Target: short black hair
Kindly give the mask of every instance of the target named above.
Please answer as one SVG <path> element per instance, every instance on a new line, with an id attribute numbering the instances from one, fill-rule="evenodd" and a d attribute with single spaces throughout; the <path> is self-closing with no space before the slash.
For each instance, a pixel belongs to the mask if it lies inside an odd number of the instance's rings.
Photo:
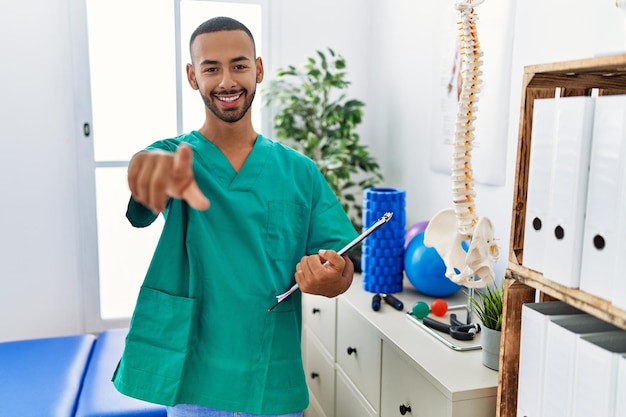
<path id="1" fill-rule="evenodd" d="M 215 17 L 208 20 L 199 25 L 194 31 L 191 36 L 189 44 L 190 51 L 194 40 L 198 35 L 222 31 L 229 31 L 240 30 L 245 32 L 250 38 L 252 42 L 255 55 L 256 55 L 256 47 L 253 35 L 249 29 L 241 22 L 232 18 L 223 16 Z"/>

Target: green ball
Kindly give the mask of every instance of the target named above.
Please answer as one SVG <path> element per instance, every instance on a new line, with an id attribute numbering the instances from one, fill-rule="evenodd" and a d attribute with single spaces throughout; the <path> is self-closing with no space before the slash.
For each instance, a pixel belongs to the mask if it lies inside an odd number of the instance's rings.
<path id="1" fill-rule="evenodd" d="M 412 309 L 412 314 L 417 318 L 421 320 L 422 319 L 427 316 L 430 312 L 430 308 L 429 308 L 428 304 L 422 301 L 417 301 L 414 305 Z"/>

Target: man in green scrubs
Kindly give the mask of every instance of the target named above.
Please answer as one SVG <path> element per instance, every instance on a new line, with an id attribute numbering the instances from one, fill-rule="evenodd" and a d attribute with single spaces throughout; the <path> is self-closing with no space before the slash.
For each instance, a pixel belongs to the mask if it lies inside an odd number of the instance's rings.
<path id="1" fill-rule="evenodd" d="M 298 291 L 270 312 L 278 296 L 297 282 L 303 292 L 333 297 L 345 292 L 351 284 L 354 269 L 350 259 L 335 252 L 358 235 L 343 209 L 314 163 L 303 155 L 254 131 L 250 111 L 257 85 L 264 78 L 263 61 L 257 56 L 251 31 L 234 19 L 218 17 L 201 24 L 190 40 L 191 63 L 187 67 L 188 84 L 199 93 L 205 105 L 206 120 L 198 130 L 170 139 L 157 141 L 133 157 L 128 168 L 128 182 L 132 194 L 126 216 L 135 227 L 148 227 L 161 212 L 166 219 L 163 232 L 140 292 L 122 358 L 112 380 L 120 393 L 168 406 L 168 416 L 300 416 L 309 402 L 300 349 L 301 321 L 301 296 Z"/>

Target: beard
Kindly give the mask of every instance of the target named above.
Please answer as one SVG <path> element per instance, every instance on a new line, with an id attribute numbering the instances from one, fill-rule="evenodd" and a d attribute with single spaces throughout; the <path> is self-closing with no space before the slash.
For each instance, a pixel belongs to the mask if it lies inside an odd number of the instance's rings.
<path id="1" fill-rule="evenodd" d="M 234 123 L 242 119 L 249 110 L 255 97 L 256 89 L 248 96 L 247 90 L 243 90 L 245 95 L 245 101 L 242 108 L 233 108 L 225 110 L 218 108 L 211 99 L 211 97 L 206 97 L 201 91 L 200 94 L 206 107 L 218 118 L 223 121 L 229 123 Z M 235 94 L 240 92 L 227 92 L 227 94 Z"/>

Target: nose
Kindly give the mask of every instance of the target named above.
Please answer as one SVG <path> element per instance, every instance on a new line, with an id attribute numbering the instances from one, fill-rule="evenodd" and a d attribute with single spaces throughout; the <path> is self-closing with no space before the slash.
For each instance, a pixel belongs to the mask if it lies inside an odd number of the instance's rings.
<path id="1" fill-rule="evenodd" d="M 225 70 L 224 69 L 223 74 L 219 87 L 223 89 L 229 89 L 235 86 L 236 82 L 232 73 L 230 70 Z"/>

